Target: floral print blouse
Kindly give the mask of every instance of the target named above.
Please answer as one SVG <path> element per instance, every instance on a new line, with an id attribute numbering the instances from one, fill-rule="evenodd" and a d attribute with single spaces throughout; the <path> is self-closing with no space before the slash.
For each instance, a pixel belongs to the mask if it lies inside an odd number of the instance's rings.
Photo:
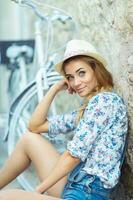
<path id="1" fill-rule="evenodd" d="M 122 98 L 118 96 L 115 92 L 102 92 L 91 98 L 85 110 L 82 118 L 78 124 L 76 122 L 77 111 L 72 112 L 68 114 L 62 115 L 57 115 L 49 118 L 49 136 L 56 137 L 56 135 L 61 133 L 66 134 L 72 130 L 74 133 L 73 140 L 69 141 L 68 140 L 67 149 L 72 156 L 80 158 L 85 163 L 84 170 L 89 174 L 93 175 L 97 175 L 103 183 L 105 188 L 111 188 L 115 186 L 118 182 L 120 175 L 120 170 L 127 132 L 128 123 L 127 116 L 127 110 Z"/>

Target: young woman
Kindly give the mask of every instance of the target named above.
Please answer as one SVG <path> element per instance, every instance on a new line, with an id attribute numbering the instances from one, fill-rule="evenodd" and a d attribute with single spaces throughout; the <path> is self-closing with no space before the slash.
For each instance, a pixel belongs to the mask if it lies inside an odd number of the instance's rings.
<path id="1" fill-rule="evenodd" d="M 13 190 L 7 191 L 3 189 L 0 193 L 0 199 L 3 200 L 31 200 L 63 199 L 72 200 L 107 200 L 112 190 L 117 184 L 119 180 L 121 167 L 124 156 L 124 149 L 127 132 L 127 110 L 122 98 L 113 90 L 113 82 L 111 74 L 108 71 L 106 67 L 107 65 L 105 60 L 94 48 L 91 44 L 86 41 L 73 39 L 67 43 L 64 59 L 56 65 L 56 69 L 64 78 L 51 87 L 41 102 L 36 108 L 29 122 L 28 132 L 22 136 L 10 158 L 8 159 L 0 173 L 0 188 L 2 188 L 10 182 L 28 167 L 32 161 L 34 165 L 41 182 L 34 192 L 27 192 L 20 190 Z M 59 115 L 48 118 L 47 115 L 49 108 L 54 98 L 60 90 L 65 90 L 71 94 L 75 93 L 84 98 L 84 103 L 79 110 L 63 115 Z M 41 133 L 48 132 L 50 137 L 56 137 L 56 135 L 62 133 L 66 134 L 70 131 L 74 131 L 74 135 L 72 140 L 68 142 L 66 151 L 61 156 L 50 143 L 41 136 Z M 42 194 L 47 191 L 47 195 Z"/>

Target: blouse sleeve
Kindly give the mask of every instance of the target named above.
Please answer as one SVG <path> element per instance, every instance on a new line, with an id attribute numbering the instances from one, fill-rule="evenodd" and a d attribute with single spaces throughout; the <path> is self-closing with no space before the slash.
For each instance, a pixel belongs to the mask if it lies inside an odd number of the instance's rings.
<path id="1" fill-rule="evenodd" d="M 54 137 L 58 134 L 63 134 L 61 133 L 65 134 L 66 133 L 74 130 L 76 126 L 76 121 L 77 111 L 73 111 L 73 112 L 63 115 L 64 114 L 60 115 L 56 115 L 48 118 L 49 124 L 49 128 L 48 133 L 50 137 Z"/>
<path id="2" fill-rule="evenodd" d="M 111 98 L 104 96 L 106 95 L 101 95 L 99 94 L 92 98 L 89 103 L 85 110 L 83 118 L 80 121 L 77 127 L 74 132 L 74 136 L 72 140 L 67 144 L 67 149 L 70 153 L 72 156 L 80 158 L 83 162 L 86 159 L 88 154 L 95 142 L 95 141 L 97 138 L 105 129 L 111 121 L 113 109 L 113 103 L 111 99 Z"/>

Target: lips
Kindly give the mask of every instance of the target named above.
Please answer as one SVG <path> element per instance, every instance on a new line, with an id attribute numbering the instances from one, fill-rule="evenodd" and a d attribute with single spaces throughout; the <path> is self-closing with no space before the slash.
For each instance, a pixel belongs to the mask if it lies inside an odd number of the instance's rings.
<path id="1" fill-rule="evenodd" d="M 83 88 L 76 89 L 76 92 L 80 93 L 87 87 L 83 87 Z"/>

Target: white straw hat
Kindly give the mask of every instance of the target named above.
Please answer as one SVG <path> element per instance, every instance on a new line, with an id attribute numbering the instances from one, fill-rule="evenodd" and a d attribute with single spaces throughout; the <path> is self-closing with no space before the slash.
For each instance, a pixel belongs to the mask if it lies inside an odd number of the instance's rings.
<path id="1" fill-rule="evenodd" d="M 55 65 L 55 67 L 56 71 L 63 75 L 64 74 L 62 70 L 62 68 L 64 61 L 72 57 L 80 55 L 84 55 L 87 56 L 92 57 L 99 61 L 106 67 L 107 63 L 106 61 L 96 50 L 89 42 L 82 40 L 74 39 L 72 40 L 71 40 L 67 43 L 66 48 L 64 55 L 64 57 L 60 62 Z"/>

